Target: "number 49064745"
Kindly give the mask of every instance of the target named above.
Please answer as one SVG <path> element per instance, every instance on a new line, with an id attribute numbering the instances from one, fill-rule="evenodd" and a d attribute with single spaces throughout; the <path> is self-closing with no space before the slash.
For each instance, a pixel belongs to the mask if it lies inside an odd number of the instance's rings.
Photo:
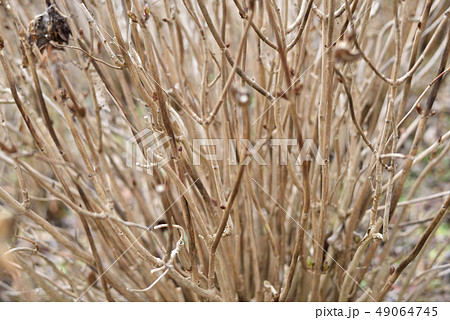
<path id="1" fill-rule="evenodd" d="M 375 313 L 376 313 L 380 316 L 420 316 L 420 315 L 425 316 L 430 316 L 434 317 L 437 316 L 437 307 L 422 307 L 418 306 L 420 307 L 412 307 L 408 308 L 404 307 L 397 308 L 399 307 L 378 307 Z"/>

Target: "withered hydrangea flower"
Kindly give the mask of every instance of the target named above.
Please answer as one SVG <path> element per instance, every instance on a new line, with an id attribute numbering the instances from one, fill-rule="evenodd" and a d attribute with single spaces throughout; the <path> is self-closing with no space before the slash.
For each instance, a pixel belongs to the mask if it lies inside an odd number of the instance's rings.
<path id="1" fill-rule="evenodd" d="M 71 32 L 70 28 L 67 22 L 67 18 L 61 13 L 55 5 L 50 5 L 45 12 L 37 16 L 30 22 L 28 27 L 29 37 L 28 42 L 29 40 L 30 45 L 36 44 L 41 51 L 50 41 L 54 41 L 60 44 L 66 44 L 68 43 Z"/>

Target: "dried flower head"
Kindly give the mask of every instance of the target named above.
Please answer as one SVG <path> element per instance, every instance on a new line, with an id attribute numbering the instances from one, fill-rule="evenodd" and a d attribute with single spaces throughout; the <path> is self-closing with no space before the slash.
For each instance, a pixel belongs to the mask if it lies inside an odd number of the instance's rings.
<path id="1" fill-rule="evenodd" d="M 40 50 L 44 49 L 50 41 L 54 41 L 60 44 L 66 44 L 69 42 L 69 38 L 71 34 L 71 30 L 67 22 L 67 18 L 61 13 L 55 5 L 52 5 L 47 8 L 45 12 L 37 16 L 29 22 L 28 29 L 28 40 L 31 45 L 36 44 Z"/>

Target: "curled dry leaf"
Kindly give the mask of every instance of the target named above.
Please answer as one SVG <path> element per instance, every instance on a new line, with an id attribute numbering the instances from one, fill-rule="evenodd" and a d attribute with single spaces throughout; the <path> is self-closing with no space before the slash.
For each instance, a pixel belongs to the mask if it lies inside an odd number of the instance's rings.
<path id="1" fill-rule="evenodd" d="M 361 53 L 351 49 L 351 44 L 347 40 L 343 40 L 338 42 L 334 51 L 335 59 L 338 62 L 353 62 L 359 60 L 361 57 Z"/>

